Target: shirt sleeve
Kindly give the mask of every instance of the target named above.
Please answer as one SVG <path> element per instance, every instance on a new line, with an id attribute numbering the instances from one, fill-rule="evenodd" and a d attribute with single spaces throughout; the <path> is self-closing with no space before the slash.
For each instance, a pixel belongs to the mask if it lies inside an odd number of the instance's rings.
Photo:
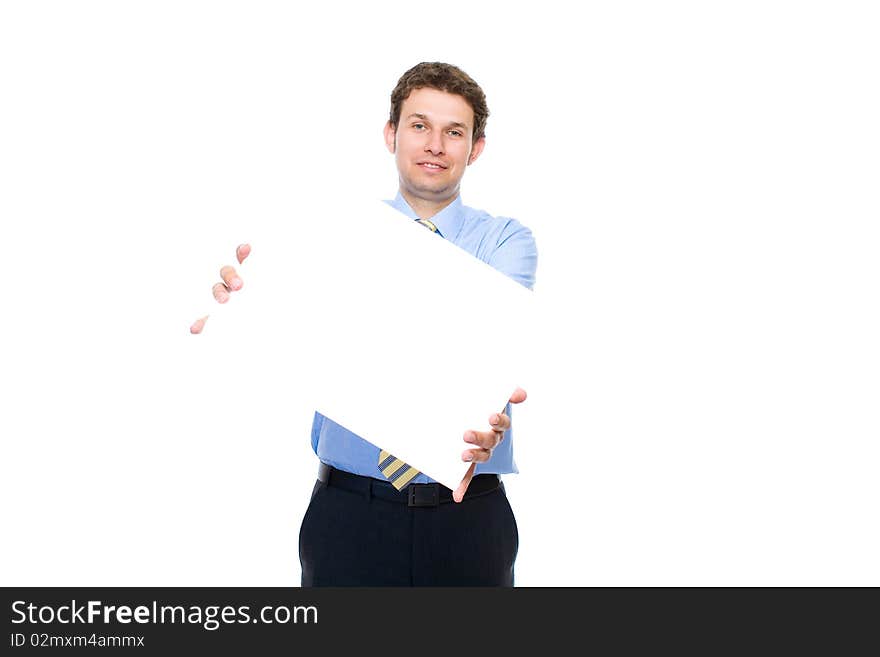
<path id="1" fill-rule="evenodd" d="M 537 265 L 537 250 L 535 241 L 531 231 L 514 219 L 505 219 L 494 250 L 487 263 L 512 278 L 529 289 L 533 289 Z"/>

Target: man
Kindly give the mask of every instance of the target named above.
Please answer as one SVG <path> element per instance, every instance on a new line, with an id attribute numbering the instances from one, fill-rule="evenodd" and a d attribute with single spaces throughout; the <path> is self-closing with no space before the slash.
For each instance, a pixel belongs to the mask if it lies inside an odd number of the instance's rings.
<path id="1" fill-rule="evenodd" d="M 515 472 L 510 426 L 510 404 L 525 401 L 526 391 L 516 390 L 504 411 L 489 416 L 489 431 L 465 431 L 464 439 L 475 447 L 464 451 L 461 459 L 472 464 L 460 486 L 453 492 L 398 461 L 384 471 L 391 477 L 413 477 L 399 490 L 381 471 L 395 459 L 328 418 L 316 412 L 312 432 L 312 445 L 320 460 L 319 478 L 300 530 L 300 553 L 303 585 L 436 585 L 457 586 L 480 585 L 512 586 L 518 539 L 516 523 L 498 475 Z M 485 125 L 489 113 L 483 91 L 469 76 L 453 65 L 423 62 L 404 73 L 392 93 L 390 118 L 384 129 L 385 144 L 395 158 L 399 176 L 399 192 L 390 205 L 526 286 L 533 287 L 537 256 L 532 232 L 511 218 L 496 218 L 463 205 L 458 191 L 466 168 L 477 160 L 485 147 Z M 232 266 L 221 269 L 222 282 L 212 288 L 216 301 L 223 303 L 244 284 Z M 250 254 L 250 245 L 241 245 L 236 252 L 239 264 Z M 192 333 L 202 332 L 206 317 L 192 325 Z"/>

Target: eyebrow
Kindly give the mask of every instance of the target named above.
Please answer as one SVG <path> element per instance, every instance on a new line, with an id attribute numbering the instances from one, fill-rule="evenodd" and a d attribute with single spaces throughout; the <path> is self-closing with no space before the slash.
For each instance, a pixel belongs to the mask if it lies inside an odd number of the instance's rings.
<path id="1" fill-rule="evenodd" d="M 416 118 L 420 119 L 424 121 L 431 121 L 426 115 L 419 113 L 413 113 L 408 116 L 407 119 Z M 458 122 L 452 122 L 447 125 L 447 127 L 458 127 L 467 130 L 468 126 L 464 123 Z"/>

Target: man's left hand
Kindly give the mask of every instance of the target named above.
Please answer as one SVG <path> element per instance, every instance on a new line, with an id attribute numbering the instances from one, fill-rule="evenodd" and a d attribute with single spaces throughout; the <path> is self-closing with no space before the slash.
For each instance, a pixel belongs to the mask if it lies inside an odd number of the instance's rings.
<path id="1" fill-rule="evenodd" d="M 476 431 L 470 430 L 464 433 L 464 441 L 474 444 L 476 448 L 465 450 L 462 454 L 462 460 L 472 463 L 460 485 L 453 493 L 453 499 L 457 502 L 461 502 L 468 487 L 473 477 L 474 471 L 477 463 L 488 461 L 494 448 L 502 441 L 505 432 L 511 425 L 510 417 L 503 413 L 493 413 L 488 420 L 492 430 L 486 431 Z M 515 404 L 525 401 L 527 395 L 524 389 L 518 388 L 510 397 L 509 402 Z"/>

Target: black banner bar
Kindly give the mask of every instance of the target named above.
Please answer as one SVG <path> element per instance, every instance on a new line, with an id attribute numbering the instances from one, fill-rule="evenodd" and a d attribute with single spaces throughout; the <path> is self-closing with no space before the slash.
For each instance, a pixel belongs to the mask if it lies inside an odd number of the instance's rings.
<path id="1" fill-rule="evenodd" d="M 837 653 L 858 646 L 874 622 L 878 597 L 875 589 L 719 588 L 526 588 L 502 589 L 437 588 L 3 588 L 2 597 L 4 625 L 3 654 L 15 655 L 50 649 L 105 654 L 108 649 L 142 655 L 218 651 L 247 654 L 291 653 L 295 649 L 321 650 L 335 656 L 341 650 L 357 650 L 359 654 L 377 654 L 473 650 L 480 646 L 522 654 L 524 640 L 537 638 L 543 647 L 570 645 L 613 648 L 614 653 L 645 649 L 702 647 L 711 652 L 720 647 L 787 650 L 802 640 L 814 648 L 825 646 Z"/>

